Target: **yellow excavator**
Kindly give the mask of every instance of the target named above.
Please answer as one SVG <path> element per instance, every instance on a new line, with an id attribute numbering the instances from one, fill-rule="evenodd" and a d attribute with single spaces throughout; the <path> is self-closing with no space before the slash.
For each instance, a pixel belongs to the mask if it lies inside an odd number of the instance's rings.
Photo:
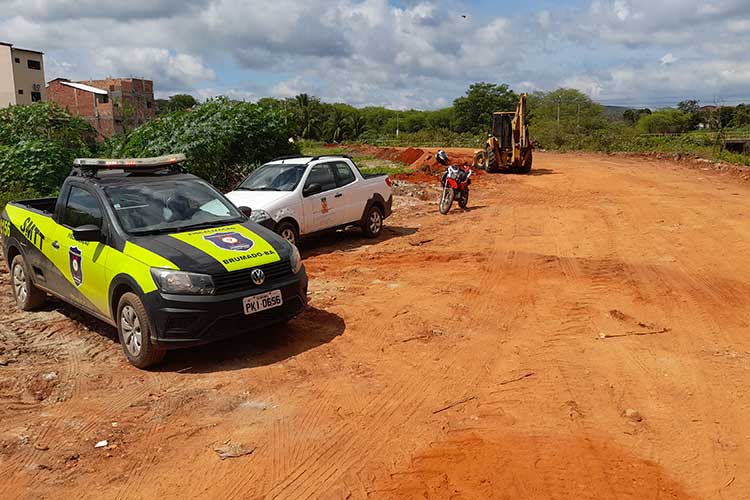
<path id="1" fill-rule="evenodd" d="M 492 173 L 505 170 L 517 173 L 530 173 L 532 165 L 532 142 L 530 138 L 526 121 L 526 111 L 527 93 L 522 93 L 515 112 L 497 112 L 493 113 L 492 129 L 483 150 L 476 151 L 474 155 L 474 167 L 484 169 L 488 172 Z"/>

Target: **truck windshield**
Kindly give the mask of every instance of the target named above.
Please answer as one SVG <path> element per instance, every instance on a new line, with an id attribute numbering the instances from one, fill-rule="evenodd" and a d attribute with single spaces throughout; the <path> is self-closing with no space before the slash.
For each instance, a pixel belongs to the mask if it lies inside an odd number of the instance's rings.
<path id="1" fill-rule="evenodd" d="M 299 183 L 306 169 L 306 164 L 297 163 L 295 164 L 277 164 L 264 165 L 252 172 L 245 181 L 243 181 L 237 189 L 242 190 L 265 191 L 293 191 Z"/>
<path id="2" fill-rule="evenodd" d="M 203 227 L 211 227 L 245 219 L 234 206 L 224 200 L 222 196 L 207 184 L 193 179 L 192 180 L 163 180 L 104 187 L 105 192 L 123 229 L 130 234 L 139 235 L 175 232 Z"/>

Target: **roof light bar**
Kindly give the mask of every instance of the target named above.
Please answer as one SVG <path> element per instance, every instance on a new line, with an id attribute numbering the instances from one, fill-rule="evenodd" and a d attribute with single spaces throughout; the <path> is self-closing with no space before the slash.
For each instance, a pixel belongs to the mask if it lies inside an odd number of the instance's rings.
<path id="1" fill-rule="evenodd" d="M 175 165 L 186 160 L 185 154 L 173 154 L 158 157 L 144 158 L 111 159 L 91 158 L 80 158 L 74 160 L 74 165 L 79 167 L 99 169 L 108 168 L 153 168 L 170 166 Z"/>

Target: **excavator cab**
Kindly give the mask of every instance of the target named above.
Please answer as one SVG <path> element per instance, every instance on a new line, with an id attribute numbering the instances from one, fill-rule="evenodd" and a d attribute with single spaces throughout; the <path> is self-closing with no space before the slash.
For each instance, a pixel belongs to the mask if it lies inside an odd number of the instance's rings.
<path id="1" fill-rule="evenodd" d="M 527 94 L 521 94 L 517 107 L 515 112 L 493 112 L 492 130 L 483 150 L 474 153 L 474 168 L 483 168 L 490 172 L 496 172 L 503 169 L 519 173 L 527 173 L 531 170 L 532 160 L 532 145 L 526 123 L 526 106 Z"/>

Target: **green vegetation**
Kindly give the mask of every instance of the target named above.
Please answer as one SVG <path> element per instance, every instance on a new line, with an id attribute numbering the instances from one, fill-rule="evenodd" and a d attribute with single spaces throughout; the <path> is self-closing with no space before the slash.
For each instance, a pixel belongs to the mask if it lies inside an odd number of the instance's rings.
<path id="1" fill-rule="evenodd" d="M 326 103 L 305 93 L 289 99 L 262 98 L 256 103 L 238 102 L 221 97 L 200 104 L 190 95 L 175 95 L 159 102 L 158 118 L 103 143 L 96 143 L 96 134 L 89 124 L 55 105 L 41 102 L 26 106 L 14 106 L 0 110 L 0 207 L 8 200 L 54 194 L 71 167 L 73 158 L 89 156 L 151 156 L 183 151 L 188 157 L 188 169 L 223 189 L 229 188 L 256 166 L 276 156 L 303 153 L 313 155 L 346 153 L 343 148 L 329 143 L 355 142 L 384 146 L 481 147 L 490 128 L 492 111 L 514 111 L 519 96 L 506 85 L 481 82 L 473 84 L 450 107 L 429 111 L 388 109 L 374 106 L 359 108 L 340 103 Z M 532 138 L 541 149 L 637 152 L 660 152 L 693 155 L 750 166 L 750 155 L 726 152 L 722 145 L 728 136 L 750 137 L 750 105 L 701 107 L 696 100 L 681 101 L 677 107 L 659 110 L 625 109 L 620 117 L 607 116 L 606 109 L 575 89 L 559 89 L 549 92 L 536 92 L 529 95 L 527 116 Z M 354 160 L 365 172 L 402 173 L 404 165 L 367 156 L 355 156 Z"/>
<path id="2" fill-rule="evenodd" d="M 95 132 L 84 120 L 72 116 L 66 111 L 50 103 L 38 102 L 28 106 L 14 106 L 0 110 L 0 182 L 3 186 L 0 207 L 4 206 L 7 201 L 20 198 L 31 198 L 55 193 L 62 181 L 71 170 L 73 159 L 90 155 L 96 149 Z"/>
<path id="3" fill-rule="evenodd" d="M 750 133 L 750 105 L 701 108 L 696 100 L 685 100 L 674 109 L 655 110 L 620 108 L 615 115 L 579 91 L 572 89 L 558 89 L 550 92 L 533 92 L 528 99 L 528 119 L 531 135 L 539 148 L 560 150 L 625 151 L 653 151 L 692 154 L 741 163 L 745 162 L 743 155 L 729 155 L 722 151 L 720 137 L 729 131 Z M 449 147 L 481 148 L 490 129 L 492 111 L 515 111 L 519 95 L 505 84 L 479 82 L 470 85 L 464 95 L 455 99 L 452 106 L 432 111 L 396 110 L 373 106 L 358 108 L 343 103 L 324 103 L 317 97 L 305 94 L 285 99 L 263 98 L 258 101 L 258 106 L 283 113 L 291 135 L 302 140 L 303 149 L 314 148 L 308 153 L 312 155 L 344 151 L 339 149 L 323 148 L 323 144 L 353 142 L 382 146 Z"/>
<path id="4" fill-rule="evenodd" d="M 189 109 L 197 105 L 198 103 L 196 99 L 192 96 L 187 94 L 175 94 L 177 95 L 170 96 L 168 100 L 156 100 L 157 108 L 157 115 L 161 115 Z"/>
<path id="5" fill-rule="evenodd" d="M 103 146 L 102 155 L 116 157 L 134 157 L 155 156 L 178 152 L 186 154 L 188 158 L 186 165 L 189 171 L 207 180 L 221 189 L 229 188 L 243 177 L 253 168 L 277 156 L 298 153 L 299 147 L 289 140 L 293 135 L 287 113 L 281 109 L 272 109 L 255 104 L 230 101 L 224 98 L 217 98 L 195 107 L 189 111 L 180 111 L 161 116 L 122 136 L 114 137 Z"/>

